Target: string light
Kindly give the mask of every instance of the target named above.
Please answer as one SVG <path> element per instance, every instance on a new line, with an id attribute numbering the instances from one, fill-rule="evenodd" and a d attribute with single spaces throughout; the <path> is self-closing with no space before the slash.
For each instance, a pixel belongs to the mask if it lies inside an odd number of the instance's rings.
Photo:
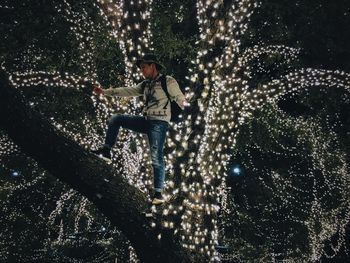
<path id="1" fill-rule="evenodd" d="M 259 6 L 257 2 L 250 0 L 234 0 L 228 8 L 222 1 L 197 1 L 197 16 L 199 28 L 198 52 L 189 71 L 190 86 L 186 88 L 186 97 L 191 103 L 186 109 L 182 123 L 172 125 L 167 141 L 166 164 L 170 179 L 166 182 L 165 197 L 173 201 L 166 204 L 163 211 L 163 227 L 173 229 L 181 238 L 183 247 L 196 251 L 200 251 L 214 261 L 218 256 L 214 246 L 218 245 L 219 231 L 217 215 L 220 208 L 227 213 L 235 213 L 228 208 L 229 200 L 225 180 L 232 149 L 236 146 L 239 128 L 253 118 L 256 111 L 267 104 L 272 104 L 286 93 L 293 94 L 299 90 L 314 87 L 335 87 L 349 90 L 350 76 L 346 72 L 309 69 L 295 71 L 268 83 L 251 87 L 250 80 L 255 72 L 250 67 L 252 61 L 259 60 L 265 55 L 280 54 L 287 65 L 297 60 L 299 49 L 282 46 L 256 46 L 242 50 L 240 38 L 246 33 L 252 12 Z M 110 37 L 114 38 L 123 54 L 126 74 L 125 85 L 132 86 L 142 78 L 135 64 L 136 59 L 144 54 L 145 50 L 152 50 L 152 37 L 150 21 L 153 1 L 111 1 L 97 0 L 96 9 L 111 30 Z M 26 71 L 12 72 L 11 82 L 18 88 L 35 86 L 72 88 L 81 91 L 87 81 L 97 82 L 98 76 L 93 57 L 96 48 L 91 40 L 92 36 L 98 33 L 100 27 L 93 22 L 85 9 L 74 10 L 67 0 L 63 0 L 63 4 L 57 7 L 72 25 L 71 30 L 79 42 L 80 58 L 85 70 L 82 75 L 65 74 L 30 70 Z M 136 186 L 146 193 L 150 193 L 152 186 L 150 159 L 146 139 L 142 136 L 122 131 L 118 143 L 114 150 L 113 164 L 119 173 L 126 177 L 130 183 Z M 143 103 L 135 99 L 130 100 L 116 99 L 111 102 L 92 95 L 91 99 L 96 111 L 97 120 L 92 120 L 87 116 L 83 117 L 84 130 L 69 121 L 63 124 L 51 118 L 52 123 L 59 129 L 65 132 L 87 149 L 97 146 L 102 143 L 102 136 L 97 130 L 105 130 L 107 120 L 113 112 L 109 106 L 113 103 L 117 112 L 137 114 Z M 343 231 L 349 219 L 348 213 L 340 223 L 329 222 L 337 216 L 339 209 L 327 217 L 322 217 L 323 233 L 318 236 L 314 229 L 315 220 L 309 219 L 305 224 L 310 231 L 311 259 L 319 259 L 324 252 L 322 244 L 334 234 L 336 229 Z M 279 186 L 273 189 L 262 180 L 261 183 L 266 189 L 275 190 L 275 196 L 283 196 L 284 191 L 301 191 L 275 171 L 271 175 L 275 184 Z M 86 208 L 86 200 L 76 201 L 81 205 L 77 211 L 74 232 L 79 228 L 79 217 L 86 216 L 91 226 L 93 219 Z M 51 223 L 61 214 L 65 201 L 70 200 L 75 195 L 70 191 L 62 196 L 50 218 Z M 305 128 L 301 122 L 297 124 L 313 139 L 315 161 L 321 150 L 330 146 L 319 145 L 312 131 Z M 320 216 L 320 198 L 317 194 L 318 189 L 316 183 L 314 187 L 315 195 L 310 207 L 313 217 Z M 339 177 L 347 174 L 344 156 L 341 155 Z M 63 221 L 59 233 L 58 241 L 63 240 L 66 230 Z M 297 154 L 290 148 L 281 146 L 289 155 Z M 268 212 L 278 211 L 278 207 L 270 206 Z M 295 221 L 301 220 L 289 213 L 288 217 Z M 321 162 L 313 165 L 321 168 L 326 166 Z M 340 187 L 329 182 L 330 189 Z M 264 71 L 263 67 L 258 63 L 258 69 Z M 290 127 L 287 119 L 283 125 Z M 3 149 L 1 155 L 9 153 Z M 273 127 L 269 127 L 274 135 Z M 305 208 L 305 213 L 310 211 Z"/>

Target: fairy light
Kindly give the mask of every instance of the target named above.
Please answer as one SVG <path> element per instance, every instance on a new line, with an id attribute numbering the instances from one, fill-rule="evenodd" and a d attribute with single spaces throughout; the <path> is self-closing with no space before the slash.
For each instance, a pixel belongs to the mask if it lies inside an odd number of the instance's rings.
<path id="1" fill-rule="evenodd" d="M 256 188 L 267 194 L 266 200 L 258 202 L 242 193 L 245 200 L 244 209 L 258 213 L 263 210 L 264 215 L 261 220 L 278 215 L 280 224 L 288 225 L 287 236 L 277 230 L 278 226 L 272 224 L 264 225 L 252 218 L 251 224 L 252 228 L 262 228 L 256 232 L 270 242 L 266 248 L 272 250 L 270 255 L 273 259 L 273 246 L 284 248 L 293 242 L 295 235 L 300 234 L 300 229 L 307 229 L 308 234 L 306 234 L 311 251 L 284 251 L 283 255 L 286 260 L 294 261 L 302 259 L 306 261 L 317 261 L 325 253 L 324 248 L 325 242 L 335 235 L 338 234 L 338 244 L 332 248 L 334 253 L 338 252 L 344 243 L 345 228 L 349 221 L 349 201 L 346 197 L 350 187 L 348 177 L 345 154 L 337 145 L 337 136 L 334 132 L 326 133 L 320 127 L 318 119 L 290 118 L 278 109 L 276 104 L 272 103 L 267 107 L 262 108 L 265 114 L 259 114 L 257 118 L 243 125 L 242 132 L 246 138 L 244 145 L 240 144 L 236 150 L 242 155 L 246 167 L 250 169 L 251 173 L 260 175 L 252 184 L 256 184 Z M 282 174 L 275 169 L 273 164 L 263 169 L 255 161 L 251 151 L 263 153 L 274 156 L 280 160 L 289 160 L 290 164 L 288 171 L 284 170 Z M 233 217 L 243 217 L 242 208 L 229 201 L 227 215 L 232 217 L 232 213 L 237 215 Z M 262 133 L 265 128 L 268 135 L 262 142 L 253 138 L 258 135 L 257 126 Z M 326 159 L 337 159 L 336 167 L 330 166 Z M 310 167 L 304 173 L 299 161 L 308 162 L 303 166 Z M 284 143 L 279 138 L 293 138 L 294 142 Z M 339 200 L 330 207 L 326 204 L 335 199 Z M 236 236 L 232 241 L 241 244 L 242 240 L 237 240 Z M 241 225 L 238 221 L 233 219 L 234 224 Z M 232 193 L 240 190 L 235 188 Z M 299 160 L 294 163 L 295 158 Z M 258 161 L 263 163 L 264 159 Z M 332 126 L 327 128 L 332 130 Z M 311 150 L 311 154 L 306 153 Z M 267 197 L 271 194 L 271 198 Z"/>
<path id="2" fill-rule="evenodd" d="M 77 40 L 81 41 L 77 48 L 81 50 L 82 56 L 80 56 L 82 67 L 87 70 L 83 73 L 93 79 L 82 78 L 81 76 L 75 76 L 71 74 L 62 74 L 58 72 L 53 72 L 35 71 L 31 70 L 24 72 L 13 72 L 11 80 L 14 85 L 18 88 L 23 88 L 33 86 L 69 88 L 80 90 L 84 89 L 84 82 L 88 81 L 93 83 L 96 76 L 96 65 L 92 64 L 93 53 L 96 47 L 92 45 L 91 34 L 98 32 L 99 28 L 90 19 L 87 12 L 73 8 L 67 1 L 63 1 L 63 6 L 56 7 L 59 12 L 63 12 L 67 20 L 72 23 L 71 29 Z M 96 110 L 97 120 L 92 120 L 86 116 L 83 116 L 84 129 L 82 130 L 75 124 L 68 121 L 63 124 L 56 121 L 54 117 L 50 118 L 55 127 L 65 132 L 88 149 L 92 147 L 97 147 L 102 144 L 103 135 L 99 135 L 97 131 L 101 127 L 105 130 L 106 123 L 109 117 L 112 113 L 111 107 L 107 107 L 108 102 L 92 95 L 91 99 Z M 113 162 L 116 167 L 126 167 L 126 169 L 117 169 L 121 175 L 127 176 L 131 184 L 135 185 L 135 179 L 138 185 L 143 191 L 145 187 L 151 188 L 150 178 L 151 174 L 149 167 L 140 179 L 138 166 L 135 167 L 135 161 L 141 160 L 139 166 L 144 163 L 142 156 L 145 155 L 145 161 L 149 157 L 148 153 L 143 153 L 147 147 L 144 138 L 140 136 L 137 142 L 137 150 L 135 154 L 131 154 L 127 146 L 131 137 L 127 137 L 125 133 L 121 133 L 120 147 L 116 147 L 115 154 L 113 158 Z M 123 100 L 117 102 L 117 111 L 121 112 L 128 108 L 128 112 L 130 113 L 141 107 L 140 103 L 135 103 L 128 107 Z M 133 68 L 129 70 L 129 77 L 134 76 L 140 76 L 136 72 L 134 63 L 132 63 Z M 120 164 L 118 156 L 125 156 L 123 164 Z M 145 183 L 140 183 L 146 176 Z M 116 149 L 124 149 L 124 153 Z M 140 54 L 133 55 L 138 58 Z M 62 226 L 66 225 L 63 221 Z M 138 25 L 135 29 L 139 29 Z M 63 233 L 67 231 L 62 230 Z"/>
<path id="3" fill-rule="evenodd" d="M 222 193 L 213 183 L 214 179 L 222 179 L 230 155 L 222 152 L 227 142 L 232 149 L 236 142 L 236 132 L 239 126 L 243 124 L 253 116 L 253 112 L 266 103 L 289 91 L 285 89 L 283 81 L 273 81 L 251 92 L 247 81 L 252 73 L 248 68 L 250 61 L 257 59 L 264 55 L 282 54 L 286 64 L 290 63 L 297 58 L 299 50 L 282 46 L 269 46 L 265 47 L 257 46 L 240 52 L 240 40 L 233 40 L 244 34 L 247 27 L 247 20 L 242 18 L 251 16 L 251 10 L 258 5 L 250 1 L 240 1 L 230 14 L 232 19 L 228 19 L 231 31 L 225 31 L 223 27 L 223 20 L 219 20 L 219 27 L 211 28 L 213 21 L 206 17 L 210 8 L 219 9 L 219 4 L 211 5 L 211 1 L 199 1 L 197 5 L 199 17 L 199 21 L 203 50 L 198 52 L 198 58 L 193 62 L 194 66 L 198 66 L 198 70 L 189 70 L 194 73 L 189 79 L 194 83 L 203 82 L 203 89 L 195 92 L 202 95 L 198 101 L 200 112 L 193 123 L 191 116 L 187 117 L 188 122 L 196 124 L 206 123 L 203 135 L 195 142 L 200 142 L 197 154 L 181 154 L 189 157 L 187 163 L 196 165 L 188 165 L 186 169 L 181 169 L 181 176 L 195 182 L 181 189 L 185 193 L 196 193 L 204 189 L 207 194 L 200 199 L 191 194 L 182 202 L 189 213 L 184 212 L 181 216 L 182 220 L 181 227 L 183 231 L 182 238 L 185 247 L 196 250 L 201 249 L 210 255 L 214 257 L 214 253 L 211 247 L 207 245 L 207 241 L 214 240 L 211 244 L 215 244 L 217 233 L 216 220 L 213 219 L 211 232 L 203 224 L 194 232 L 192 224 L 185 222 L 195 222 L 204 216 L 200 213 L 201 207 L 209 207 L 205 210 L 215 218 L 217 210 L 216 203 Z M 329 72 L 323 81 L 323 72 L 312 70 L 303 79 L 308 80 L 303 83 L 295 83 L 291 76 L 287 76 L 286 84 L 302 88 L 322 85 L 329 86 L 346 87 L 349 82 L 347 73 Z M 215 39 L 225 39 L 220 32 L 225 32 L 227 39 L 231 39 L 222 55 L 214 56 L 208 52 L 212 46 L 215 47 Z M 184 133 L 186 140 L 193 131 L 189 129 Z M 224 68 L 231 68 L 226 75 L 221 73 Z M 204 240 L 203 245 L 199 245 L 197 237 L 203 237 L 199 240 Z M 298 80 L 304 72 L 294 74 Z M 218 19 L 216 10 L 211 17 Z M 238 75 L 242 69 L 248 69 L 242 74 Z M 198 185 L 196 180 L 205 182 Z M 210 238 L 206 239 L 208 233 L 212 234 Z M 221 107 L 224 100 L 226 107 Z M 214 35 L 215 30 L 221 31 Z M 202 205 L 198 205 L 199 199 Z M 203 62 L 208 60 L 213 62 Z"/>
<path id="4" fill-rule="evenodd" d="M 218 115 L 221 105 L 220 96 L 216 96 L 221 89 L 224 90 L 224 79 L 218 74 L 218 64 L 222 63 L 223 57 L 221 55 L 213 56 L 208 50 L 215 47 L 217 40 L 223 40 L 231 34 L 229 30 L 225 31 L 224 19 L 220 19 L 218 10 L 224 7 L 217 3 L 197 1 L 198 18 L 201 36 L 202 41 L 206 40 L 206 45 L 198 53 L 198 57 L 194 63 L 194 66 L 198 65 L 198 69 L 201 76 L 200 78 L 196 69 L 195 72 L 189 79 L 194 82 L 203 81 L 204 87 L 201 97 L 204 98 L 199 102 L 200 112 L 194 121 L 195 124 L 205 123 L 204 135 L 199 137 L 201 142 L 198 151 L 197 155 L 188 154 L 189 159 L 188 163 L 192 163 L 196 166 L 190 166 L 186 169 L 182 169 L 183 176 L 189 178 L 201 178 L 205 184 L 199 184 L 196 179 L 195 182 L 189 184 L 190 193 L 198 193 L 204 192 L 205 194 L 195 196 L 191 195 L 183 201 L 190 213 L 183 213 L 182 218 L 183 222 L 190 221 L 194 221 L 204 217 L 204 214 L 214 215 L 218 210 L 218 206 L 212 201 L 217 199 L 214 187 L 211 186 L 211 181 L 223 169 L 220 166 L 220 161 L 214 160 L 213 155 L 220 155 L 221 149 L 223 144 L 219 144 L 217 150 L 213 150 L 213 144 L 218 136 L 218 131 L 215 124 L 210 124 Z M 210 231 L 207 229 L 208 225 L 198 224 L 194 224 L 197 228 L 195 231 L 187 229 L 190 224 L 182 223 L 183 232 L 192 234 L 184 234 L 182 238 L 186 247 L 197 250 L 202 249 L 210 257 L 215 256 L 214 245 L 217 244 L 217 234 L 216 219 L 211 219 L 212 227 Z M 237 50 L 239 42 L 231 42 L 233 50 Z M 183 137 L 188 138 L 193 131 L 189 128 Z M 218 173 L 213 173 L 214 167 L 218 167 Z M 237 7 L 241 11 L 242 5 L 238 4 Z M 208 13 L 208 9 L 213 9 L 212 14 Z M 247 8 L 242 12 L 250 12 Z M 231 9 L 236 10 L 235 5 Z M 188 117 L 188 121 L 191 121 L 191 117 Z M 219 21 L 216 24 L 215 18 Z M 241 26 L 243 31 L 245 26 Z M 205 154 L 211 151 L 211 154 Z M 232 57 L 227 58 L 229 61 Z M 202 211 L 206 211 L 203 215 Z"/>
<path id="5" fill-rule="evenodd" d="M 124 59 L 126 73 L 127 85 L 134 85 L 136 81 L 141 81 L 141 76 L 138 69 L 135 64 L 136 59 L 143 55 L 145 50 L 151 50 L 152 44 L 150 40 L 152 37 L 149 20 L 152 10 L 151 3 L 152 5 L 152 0 L 137 1 L 137 5 L 134 1 L 116 1 L 116 3 L 101 0 L 97 0 L 102 9 L 108 21 L 113 25 L 112 29 L 120 48 L 124 54 L 125 60 Z"/>
<path id="6" fill-rule="evenodd" d="M 135 64 L 136 59 L 144 55 L 144 50 L 151 50 L 152 44 L 150 40 L 152 36 L 149 22 L 152 9 L 151 5 L 153 1 L 137 1 L 137 3 L 132 1 L 101 1 L 97 1 L 101 8 L 102 12 L 105 16 L 106 20 L 112 25 L 112 34 L 115 38 L 120 48 L 124 55 L 126 85 L 131 86 L 135 85 L 135 81 L 137 82 L 141 80 L 141 76 L 139 70 Z M 122 172 L 128 179 L 132 178 L 133 183 L 139 187 L 144 191 L 149 192 L 152 188 L 150 183 L 151 181 L 152 169 L 147 161 L 150 157 L 150 153 L 146 150 L 148 149 L 147 143 L 141 135 L 135 135 L 131 133 L 126 134 L 122 132 L 121 136 L 127 136 L 124 141 L 124 145 L 120 145 L 121 141 L 118 142 L 118 147 L 123 149 L 122 155 L 124 159 L 123 166 L 128 168 Z M 140 111 L 142 104 L 139 100 L 135 98 L 126 103 L 123 108 L 117 100 L 117 111 L 134 114 Z M 131 153 L 127 144 L 130 140 L 139 145 L 135 153 Z M 141 167 L 146 167 L 145 171 L 140 174 Z"/>
<path id="7" fill-rule="evenodd" d="M 228 8 L 223 2 L 207 0 L 197 2 L 197 15 L 200 34 L 199 50 L 187 77 L 191 84 L 186 90 L 186 97 L 191 103 L 185 113 L 183 122 L 177 125 L 172 125 L 167 141 L 169 153 L 165 156 L 171 179 L 167 183 L 165 194 L 167 199 L 171 197 L 176 201 L 165 205 L 163 227 L 174 229 L 180 236 L 184 247 L 192 250 L 199 251 L 213 259 L 218 256 L 214 246 L 218 244 L 219 234 L 217 215 L 220 205 L 225 212 L 231 213 L 224 177 L 231 155 L 230 150 L 237 144 L 238 128 L 254 117 L 254 112 L 268 103 L 273 103 L 286 93 L 292 94 L 301 89 L 324 86 L 342 88 L 349 90 L 349 74 L 344 72 L 306 69 L 293 72 L 256 87 L 251 87 L 249 81 L 255 72 L 250 66 L 252 61 L 259 60 L 262 56 L 278 54 L 282 56 L 286 65 L 297 59 L 300 50 L 283 46 L 256 46 L 242 50 L 240 39 L 247 30 L 250 16 L 259 3 L 251 0 L 235 0 Z M 107 25 L 111 29 L 110 36 L 115 39 L 123 53 L 126 72 L 126 85 L 134 85 L 141 77 L 133 62 L 145 52 L 152 49 L 150 19 L 153 1 L 112 1 L 98 0 L 95 6 Z M 118 144 L 114 152 L 116 156 L 123 156 L 122 161 L 114 156 L 113 164 L 131 183 L 147 193 L 152 188 L 151 171 L 147 143 L 144 137 L 122 132 Z M 93 34 L 97 33 L 100 27 L 92 22 L 86 10 L 75 10 L 67 1 L 63 1 L 63 7 L 58 7 L 72 25 L 71 29 L 80 43 L 81 60 L 85 69 L 84 76 L 91 76 L 92 80 L 97 79 L 93 56 L 96 47 L 89 41 Z M 314 219 L 310 218 L 305 224 L 310 231 L 311 259 L 319 259 L 323 252 L 323 243 L 333 235 L 335 229 L 343 229 L 349 220 L 349 212 L 340 223 L 330 222 L 337 215 L 338 211 L 332 212 L 331 216 L 323 216 L 320 206 L 321 198 L 317 196 L 318 187 L 316 183 L 313 187 L 315 194 L 309 210 L 301 207 L 301 211 L 312 214 Z M 83 119 L 84 129 L 77 133 L 78 126 L 69 122 L 62 124 L 51 117 L 52 123 L 87 148 L 101 144 L 102 136 L 96 133 L 99 128 L 105 128 L 106 121 L 112 113 L 109 102 L 101 98 L 92 96 L 93 105 L 96 109 L 97 119 L 93 121 L 84 115 Z M 18 89 L 33 86 L 74 88 L 78 90 L 82 89 L 87 79 L 77 75 L 29 70 L 25 72 L 13 72 L 11 80 Z M 281 186 L 275 190 L 261 179 L 261 185 L 272 192 L 278 197 L 284 196 L 284 191 L 303 191 L 275 171 L 271 174 L 274 184 Z M 318 144 L 318 137 L 301 123 L 297 123 L 313 140 L 313 151 L 314 167 L 326 168 L 325 157 L 318 159 L 325 149 L 329 149 L 329 145 Z M 143 105 L 135 99 L 129 101 L 115 99 L 117 112 L 135 113 Z M 86 215 L 90 226 L 93 219 L 87 210 L 85 200 L 77 201 L 76 218 L 73 231 L 79 228 L 79 218 Z M 51 217 L 51 221 L 62 213 L 63 204 L 74 195 L 69 191 L 58 204 Z M 317 217 L 321 217 L 323 229 L 322 235 L 317 235 L 313 226 Z M 344 156 L 340 155 L 339 176 L 347 173 Z M 289 147 L 280 145 L 291 156 L 298 154 Z M 63 220 L 60 226 L 60 240 L 66 232 Z M 280 207 L 270 205 L 268 212 L 278 212 Z M 327 183 L 330 189 L 339 189 L 339 184 Z M 301 220 L 289 213 L 288 218 L 297 222 Z M 289 204 L 291 197 L 284 200 L 283 206 Z M 178 157 L 184 158 L 184 162 L 174 162 Z M 264 71 L 263 66 L 257 63 L 258 70 Z M 139 172 L 141 167 L 147 168 L 140 176 Z M 135 151 L 130 150 L 132 143 L 136 145 Z M 35 61 L 30 62 L 28 55 L 27 60 L 35 67 Z M 269 127 L 271 133 L 275 134 L 273 127 Z M 271 236 L 274 243 L 279 238 Z M 8 154 L 8 150 L 1 150 L 1 153 Z M 257 226 L 259 234 L 264 231 Z M 258 168 L 251 165 L 253 170 L 258 171 Z M 42 52 L 32 47 L 38 54 Z M 218 50 L 219 45 L 223 46 L 222 50 Z M 292 125 L 286 122 L 282 125 Z M 316 176 L 310 173 L 311 178 Z M 174 217 L 182 220 L 173 220 Z"/>

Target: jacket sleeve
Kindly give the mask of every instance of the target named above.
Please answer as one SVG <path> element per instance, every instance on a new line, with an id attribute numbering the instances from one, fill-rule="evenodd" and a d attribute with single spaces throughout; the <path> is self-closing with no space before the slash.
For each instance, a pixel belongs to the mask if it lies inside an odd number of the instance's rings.
<path id="1" fill-rule="evenodd" d="M 115 88 L 111 88 L 104 90 L 104 95 L 106 96 L 113 97 L 111 96 L 126 97 L 134 97 L 143 95 L 142 84 L 142 82 L 132 87 L 125 87 Z"/>
<path id="2" fill-rule="evenodd" d="M 167 76 L 167 86 L 168 92 L 172 101 L 174 100 L 180 107 L 180 108 L 184 109 L 186 100 L 184 95 L 181 90 L 177 82 L 173 77 Z"/>

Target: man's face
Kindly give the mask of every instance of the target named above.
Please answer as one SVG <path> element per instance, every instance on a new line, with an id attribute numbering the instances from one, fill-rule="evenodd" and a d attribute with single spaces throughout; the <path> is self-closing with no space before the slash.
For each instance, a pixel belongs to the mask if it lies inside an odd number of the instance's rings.
<path id="1" fill-rule="evenodd" d="M 152 79 L 154 75 L 155 65 L 155 64 L 151 63 L 153 64 L 141 63 L 140 65 L 140 69 L 143 75 L 146 79 Z"/>

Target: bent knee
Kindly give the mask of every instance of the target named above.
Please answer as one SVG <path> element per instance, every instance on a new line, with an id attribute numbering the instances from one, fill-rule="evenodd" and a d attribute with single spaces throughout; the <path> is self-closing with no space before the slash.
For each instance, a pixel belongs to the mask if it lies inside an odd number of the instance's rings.
<path id="1" fill-rule="evenodd" d="M 123 115 L 121 114 L 115 114 L 109 119 L 108 124 L 111 125 L 116 123 L 120 123 L 123 118 Z"/>

